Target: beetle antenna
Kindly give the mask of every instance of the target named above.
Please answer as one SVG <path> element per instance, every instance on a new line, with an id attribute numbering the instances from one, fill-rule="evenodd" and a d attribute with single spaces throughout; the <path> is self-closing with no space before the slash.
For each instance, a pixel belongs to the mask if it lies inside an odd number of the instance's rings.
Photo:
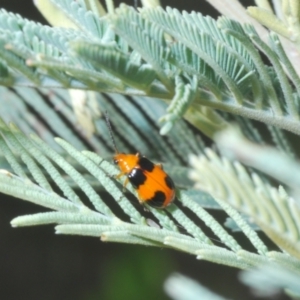
<path id="1" fill-rule="evenodd" d="M 105 116 L 106 124 L 108 128 L 109 132 L 113 145 L 114 149 L 116 153 L 120 153 L 119 152 L 116 146 L 115 140 L 113 134 L 111 125 L 108 113 L 109 112 L 105 111 Z"/>

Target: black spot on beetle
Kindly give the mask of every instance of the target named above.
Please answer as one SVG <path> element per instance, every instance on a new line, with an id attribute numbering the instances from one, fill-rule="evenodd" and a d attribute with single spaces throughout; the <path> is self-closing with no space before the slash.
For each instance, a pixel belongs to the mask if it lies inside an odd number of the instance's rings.
<path id="1" fill-rule="evenodd" d="M 165 182 L 168 187 L 172 190 L 176 187 L 175 186 L 173 180 L 167 175 L 165 178 Z"/>
<path id="2" fill-rule="evenodd" d="M 138 163 L 138 164 L 142 169 L 147 171 L 150 172 L 154 169 L 154 165 L 150 160 L 145 157 L 140 157 Z"/>
<path id="3" fill-rule="evenodd" d="M 133 168 L 129 174 L 128 173 L 128 178 L 133 187 L 136 189 L 141 185 L 144 184 L 147 178 L 142 169 L 138 168 Z"/>
<path id="4" fill-rule="evenodd" d="M 166 195 L 161 191 L 156 191 L 153 197 L 149 199 L 147 199 L 146 203 L 155 208 L 162 208 L 164 203 L 166 199 Z"/>

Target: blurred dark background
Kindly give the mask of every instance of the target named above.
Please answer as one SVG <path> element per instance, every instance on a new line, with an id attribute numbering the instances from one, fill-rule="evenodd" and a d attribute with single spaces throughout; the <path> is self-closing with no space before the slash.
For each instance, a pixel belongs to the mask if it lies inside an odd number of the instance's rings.
<path id="1" fill-rule="evenodd" d="M 256 299 L 250 293 L 248 289 L 238 281 L 237 276 L 239 270 L 203 261 L 197 261 L 194 256 L 178 252 L 173 250 L 102 242 L 97 238 L 92 238 L 76 236 L 55 236 L 53 226 L 43 226 L 13 229 L 10 225 L 10 221 L 16 216 L 35 213 L 43 211 L 40 207 L 0 194 L 0 300 L 17 300 L 21 299 L 40 300 L 85 300 L 102 299 L 107 300 L 128 299 L 132 300 L 169 299 L 163 291 L 163 284 L 166 278 L 173 272 L 179 272 L 197 280 L 212 290 L 228 298 L 235 299 Z M 0 7 L 36 21 L 46 23 L 31 1 L 7 0 L 1 0 Z M 170 1 L 162 1 L 164 6 L 168 5 L 187 11 L 194 10 L 217 17 L 217 12 L 208 5 L 205 0 L 199 1 L 188 0 L 182 1 Z M 125 1 L 132 5 L 134 1 Z M 246 1 L 249 6 L 253 1 Z M 220 214 L 220 218 L 224 219 L 224 215 Z"/>

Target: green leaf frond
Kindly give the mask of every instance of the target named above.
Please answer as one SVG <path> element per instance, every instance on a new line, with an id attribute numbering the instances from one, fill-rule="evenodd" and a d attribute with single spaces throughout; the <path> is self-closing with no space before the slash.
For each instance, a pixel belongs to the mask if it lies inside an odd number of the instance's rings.
<path id="1" fill-rule="evenodd" d="M 98 39 L 100 37 L 104 37 L 107 27 L 105 22 L 102 22 L 98 15 L 95 11 L 90 10 L 86 2 L 81 0 L 79 1 L 57 0 L 50 0 L 53 5 L 57 7 L 61 11 L 65 14 L 65 16 L 78 26 L 79 31 L 88 36 L 86 38 L 94 38 Z"/>
<path id="2" fill-rule="evenodd" d="M 238 61 L 226 51 L 221 43 L 217 43 L 210 34 L 204 30 L 199 31 L 198 27 L 194 25 L 193 20 L 190 21 L 187 14 L 181 15 L 178 11 L 169 9 L 165 12 L 161 9 L 146 11 L 143 15 L 151 20 L 156 22 L 169 34 L 174 37 L 174 39 L 183 44 L 194 52 L 203 60 L 218 74 L 222 82 L 226 84 L 230 92 L 234 94 L 234 101 L 241 104 L 242 98 L 241 92 L 233 81 L 238 79 L 238 75 L 243 74 L 244 67 L 238 69 Z M 231 66 L 230 70 L 225 68 Z M 205 21 L 205 17 L 201 18 Z M 233 60 L 235 64 L 232 64 Z"/>
<path id="3" fill-rule="evenodd" d="M 114 30 L 127 41 L 130 46 L 138 52 L 145 61 L 149 63 L 156 72 L 157 76 L 167 89 L 172 92 L 174 88 L 174 84 L 172 78 L 172 74 L 166 74 L 174 71 L 173 69 L 169 70 L 170 66 L 168 66 L 166 59 L 167 58 L 168 50 L 162 29 L 155 24 L 144 19 L 132 8 L 126 6 L 122 6 L 117 12 L 116 18 L 112 18 Z"/>
<path id="4" fill-rule="evenodd" d="M 270 5 L 267 10 L 266 7 L 262 6 L 258 4 L 258 7 L 251 6 L 247 9 L 249 14 L 258 21 L 265 26 L 296 44 L 299 50 L 300 20 L 300 7 L 298 1 L 293 0 L 291 1 L 285 1 L 280 4 L 275 5 L 276 9 L 275 8 L 276 14 L 273 10 Z"/>
<path id="5" fill-rule="evenodd" d="M 54 137 L 59 136 L 64 139 L 80 150 L 88 149 L 100 153 L 105 157 L 111 156 L 113 152 L 110 136 L 101 112 L 107 111 L 113 124 L 116 142 L 120 150 L 130 153 L 139 152 L 153 160 L 166 164 L 166 169 L 172 169 L 175 176 L 179 177 L 184 186 L 188 180 L 186 163 L 189 152 L 200 153 L 204 146 L 199 134 L 195 134 L 191 127 L 182 121 L 176 123 L 167 136 L 163 138 L 158 135 L 159 128 L 156 121 L 165 113 L 166 105 L 158 99 L 148 99 L 141 97 L 133 97 L 129 98 L 118 94 L 97 94 L 92 92 L 88 93 L 76 90 L 68 91 L 57 89 L 42 89 L 38 90 L 22 87 L 11 89 L 3 87 L 0 90 L 2 97 L 3 105 L 0 111 L 0 116 L 6 123 L 13 122 L 27 134 L 35 132 L 48 144 L 57 151 L 62 151 L 54 141 Z M 94 135 L 90 136 L 87 131 L 91 125 Z"/>
<path id="6" fill-rule="evenodd" d="M 112 89 L 114 84 L 115 91 L 124 91 L 126 83 L 129 86 L 135 87 L 147 93 L 156 77 L 156 74 L 150 65 L 145 64 L 141 65 L 131 60 L 130 55 L 123 52 L 112 47 L 102 46 L 98 44 L 90 44 L 86 42 L 78 42 L 72 44 L 72 49 L 81 57 L 87 61 L 89 61 L 99 68 L 107 71 L 107 72 L 113 76 L 106 75 L 106 79 L 103 75 L 102 81 L 106 80 L 106 84 Z M 112 76 L 118 77 L 118 81 Z M 95 82 L 95 86 L 100 83 Z"/>
<path id="7" fill-rule="evenodd" d="M 180 274 L 173 274 L 169 277 L 168 277 L 164 285 L 164 288 L 167 294 L 173 299 L 196 299 L 200 297 L 201 299 L 218 300 L 226 300 L 226 298 L 220 296 L 211 291 L 194 280 Z"/>
<path id="8" fill-rule="evenodd" d="M 285 289 L 286 294 L 290 296 L 293 299 L 299 299 L 300 292 L 299 283 L 299 273 L 290 270 L 285 268 L 278 268 L 278 266 L 267 264 L 256 269 L 244 271 L 242 272 L 240 277 L 242 281 L 250 287 L 254 289 L 260 295 L 269 297 L 276 294 L 280 289 Z"/>
<path id="9" fill-rule="evenodd" d="M 199 258 L 239 268 L 248 268 L 269 260 L 269 252 L 264 244 L 253 230 L 234 209 L 219 201 L 218 203 L 236 223 L 239 228 L 250 240 L 255 247 L 258 254 L 250 252 L 240 246 L 234 237 L 207 211 L 201 207 L 201 196 L 205 202 L 208 196 L 191 189 L 191 184 L 187 183 L 185 191 L 177 189 L 177 201 L 164 210 L 159 210 L 148 207 L 150 216 L 146 219 L 137 202 L 132 202 L 122 190 L 123 178 L 116 180 L 113 176 L 119 173 L 116 167 L 93 152 L 85 151 L 80 151 L 64 140 L 57 138 L 56 143 L 63 148 L 58 153 L 36 136 L 27 137 L 14 125 L 7 126 L 3 121 L 0 127 L 1 135 L 0 146 L 2 157 L 10 166 L 10 170 L 1 170 L 0 191 L 16 197 L 48 208 L 53 211 L 18 217 L 11 221 L 13 226 L 23 226 L 47 224 L 59 224 L 56 228 L 58 234 L 74 234 L 100 237 L 104 241 L 111 241 L 165 247 L 169 247 L 195 255 Z M 211 237 L 212 233 L 226 248 L 216 245 Z M 203 222 L 211 233 L 207 233 L 198 225 Z M 128 184 L 126 188 L 130 194 L 135 194 L 135 190 Z M 170 175 L 177 181 L 176 171 L 171 170 Z M 115 118 L 111 118 L 114 126 L 120 127 Z M 113 108 L 107 105 L 106 109 L 111 113 Z M 187 213 L 193 214 L 194 218 L 187 217 Z M 90 182 L 98 182 L 91 186 Z M 124 214 L 119 214 L 120 208 Z M 191 198 L 198 198 L 198 202 Z M 111 199 L 107 199 L 110 193 Z M 277 252 L 283 256 L 286 254 Z M 289 261 L 285 259 L 287 266 Z"/>
<path id="10" fill-rule="evenodd" d="M 184 115 L 189 106 L 194 100 L 196 95 L 197 85 L 197 80 L 195 75 L 193 85 L 189 84 L 184 84 L 180 77 L 176 77 L 176 85 L 175 94 L 167 110 L 167 114 L 162 117 L 159 121 L 165 123 L 163 127 L 161 128 L 160 133 L 163 135 L 167 133 L 173 126 L 173 125 L 178 119 Z"/>
<path id="11" fill-rule="evenodd" d="M 236 107 L 235 113 L 259 120 L 263 120 L 258 116 L 261 112 L 267 118 L 271 117 L 270 113 L 272 110 L 272 124 L 277 125 L 279 118 L 282 125 L 282 116 L 290 115 L 289 119 L 293 119 L 293 127 L 298 125 L 298 109 L 295 104 L 291 99 L 292 91 L 285 74 L 279 66 L 279 61 L 277 55 L 260 40 L 253 28 L 245 26 L 243 27 L 237 23 L 224 18 L 219 19 L 217 22 L 208 17 L 204 17 L 200 14 L 193 13 L 189 14 L 185 13 L 181 14 L 176 9 L 168 9 L 164 11 L 160 8 L 155 10 L 148 10 L 142 11 L 143 16 L 159 24 L 165 31 L 176 39 L 178 43 L 182 43 L 208 64 L 218 75 L 219 80 L 224 83 L 228 90 L 225 92 L 226 88 L 223 88 L 223 99 L 218 103 L 222 104 L 214 106 L 216 99 L 210 96 L 209 104 L 203 99 L 208 99 L 203 93 L 194 101 L 206 105 L 216 107 L 226 111 L 234 112 L 228 107 L 232 105 Z M 270 57 L 270 61 L 277 75 L 275 76 L 270 74 L 269 68 L 265 66 L 259 54 L 253 45 L 253 41 L 264 52 Z M 278 91 L 276 81 L 279 81 L 281 87 Z M 252 115 L 251 111 L 255 112 L 256 116 Z M 240 81 L 242 87 L 237 86 Z M 225 62 L 227 69 L 223 64 Z M 286 101 L 285 105 L 282 101 Z"/>
<path id="12" fill-rule="evenodd" d="M 124 5 L 105 16 L 89 10 L 85 1 L 52 0 L 54 4 L 76 25 L 72 29 L 43 26 L 0 10 L 0 90 L 2 103 L 0 113 L 0 192 L 45 207 L 48 211 L 15 217 L 11 222 L 13 227 L 54 224 L 57 234 L 70 234 L 95 237 L 107 242 L 118 242 L 170 248 L 192 254 L 197 258 L 245 270 L 270 265 L 286 272 L 273 280 L 278 287 L 286 287 L 298 293 L 281 277 L 300 274 L 300 210 L 298 200 L 300 179 L 299 164 L 294 160 L 298 152 L 291 144 L 286 130 L 300 134 L 299 119 L 300 79 L 293 63 L 289 60 L 284 41 L 274 33 L 270 33 L 267 45 L 252 27 L 222 17 L 217 20 L 194 13 L 180 12 L 170 9 L 150 8 L 137 11 Z M 157 163 L 163 163 L 164 168 L 174 181 L 176 188 L 176 200 L 166 209 L 160 210 L 139 204 L 136 190 L 129 184 L 124 188 L 124 177 L 116 179 L 119 170 L 111 162 L 115 150 L 102 112 L 108 112 L 117 148 L 125 153 L 140 153 Z M 207 147 L 199 135 L 182 117 L 186 118 L 209 137 L 213 137 L 225 154 L 239 160 L 250 168 L 220 157 Z M 248 140 L 236 144 L 229 133 L 224 133 L 222 142 L 214 133 L 229 126 L 234 121 Z M 274 188 L 267 176 L 272 176 L 281 183 L 292 188 L 293 194 L 281 187 Z M 218 221 L 211 210 L 223 210 L 227 215 L 226 223 Z M 199 292 L 199 286 L 183 278 L 176 278 Z M 192 159 L 193 170 L 189 178 L 188 158 L 191 153 L 195 154 Z M 255 120 L 266 122 L 263 133 Z M 250 247 L 240 242 L 240 236 L 249 240 Z M 277 150 L 264 146 L 272 140 Z M 276 245 L 268 246 L 264 241 L 269 238 Z M 252 167 L 266 174 L 254 173 Z M 163 121 L 163 127 L 159 128 L 158 120 Z M 269 60 L 268 67 L 264 61 L 266 56 Z M 158 132 L 169 133 L 162 137 Z"/>
<path id="13" fill-rule="evenodd" d="M 194 169 L 191 173 L 191 177 L 196 181 L 196 187 L 209 192 L 228 214 L 239 226 L 260 254 L 268 256 L 267 249 L 257 235 L 240 216 L 235 209 L 249 216 L 279 247 L 298 259 L 300 258 L 300 227 L 299 218 L 300 208 L 293 198 L 289 197 L 286 192 L 282 188 L 278 190 L 271 186 L 268 182 L 264 182 L 261 177 L 254 173 L 250 174 L 237 162 L 231 163 L 225 158 L 219 158 L 212 150 L 207 150 L 206 155 L 199 158 L 194 156 L 191 161 Z M 243 187 L 239 184 L 243 181 Z"/>
<path id="14" fill-rule="evenodd" d="M 271 32 L 269 45 L 264 43 L 251 25 L 243 25 L 223 17 L 216 20 L 197 13 L 180 12 L 174 9 L 146 8 L 139 12 L 122 4 L 113 14 L 101 16 L 87 7 L 84 1 L 53 0 L 52 3 L 77 25 L 76 29 L 43 26 L 2 10 L 0 12 L 0 82 L 5 85 L 23 85 L 41 87 L 57 87 L 87 89 L 102 92 L 117 92 L 123 94 L 157 97 L 170 102 L 178 92 L 175 78 L 181 77 L 185 85 L 195 87 L 194 96 L 186 99 L 196 98 L 174 108 L 174 100 L 170 108 L 174 122 L 168 123 L 167 129 L 184 116 L 211 137 L 226 122 L 219 113 L 219 123 L 215 126 L 203 112 L 203 107 L 229 113 L 256 120 L 299 134 L 299 101 L 300 81 L 297 72 L 276 35 Z M 269 58 L 269 67 L 263 62 L 261 54 L 258 49 Z"/>
<path id="15" fill-rule="evenodd" d="M 215 136 L 215 139 L 223 154 L 229 158 L 238 160 L 244 164 L 256 169 L 274 178 L 281 183 L 286 185 L 297 191 L 299 190 L 300 178 L 299 167 L 299 163 L 295 160 L 293 155 L 288 151 L 284 151 L 279 147 L 276 149 L 269 146 L 256 144 L 246 139 L 237 128 L 231 127 Z M 279 137 L 275 137 L 280 139 L 280 134 Z"/>

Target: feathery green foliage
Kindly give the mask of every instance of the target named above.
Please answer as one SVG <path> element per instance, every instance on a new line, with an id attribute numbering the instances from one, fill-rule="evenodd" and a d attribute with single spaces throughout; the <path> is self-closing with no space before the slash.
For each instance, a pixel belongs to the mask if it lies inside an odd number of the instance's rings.
<path id="1" fill-rule="evenodd" d="M 195 12 L 180 12 L 176 9 L 156 7 L 136 9 L 123 5 L 115 9 L 111 1 L 108 14 L 94 1 L 48 0 L 50 4 L 68 19 L 70 28 L 43 26 L 1 9 L 0 17 L 0 91 L 2 104 L 0 110 L 0 192 L 46 207 L 49 211 L 15 218 L 11 224 L 16 227 L 56 223 L 56 233 L 93 236 L 109 241 L 173 248 L 194 255 L 198 258 L 242 269 L 262 268 L 262 274 L 268 274 L 271 267 L 281 271 L 273 282 L 276 287 L 289 289 L 289 294 L 300 295 L 293 282 L 300 272 L 300 246 L 299 165 L 294 161 L 297 157 L 297 140 L 300 133 L 300 66 L 290 58 L 292 52 L 299 54 L 299 25 L 300 7 L 295 0 L 286 0 L 281 8 L 275 7 L 286 17 L 282 21 L 276 17 L 267 1 L 259 1 L 258 7 L 248 9 L 250 14 L 273 31 L 268 32 L 256 23 L 242 24 L 242 19 L 235 21 L 224 15 L 216 20 Z M 117 145 L 125 153 L 139 152 L 158 163 L 162 162 L 166 170 L 176 183 L 176 201 L 163 211 L 147 207 L 150 217 L 146 218 L 142 207 L 138 203 L 135 190 L 128 184 L 123 192 L 124 178 L 116 179 L 117 168 L 110 163 L 113 147 L 103 116 L 106 110 L 110 116 Z M 194 128 L 182 120 L 183 117 L 208 137 L 216 140 L 222 154 L 233 161 L 208 148 Z M 229 217 L 224 225 L 215 219 L 208 209 L 223 210 Z M 251 242 L 253 250 L 245 249 L 234 234 L 238 230 Z M 276 245 L 276 249 L 270 249 L 259 235 L 259 229 Z M 257 275 L 254 271 L 242 278 L 258 287 Z M 195 294 L 202 288 L 187 279 L 178 277 L 178 282 L 190 284 Z M 219 132 L 229 127 L 233 121 L 244 137 L 238 136 L 231 130 Z M 194 154 L 190 161 L 192 171 L 187 167 L 189 154 Z M 264 148 L 271 141 L 275 149 Z M 161 129 L 157 124 L 158 119 L 162 124 Z M 271 181 L 272 175 L 279 183 Z M 287 37 L 290 41 L 283 40 L 281 36 Z M 185 296 L 186 290 L 179 290 Z M 291 280 L 281 280 L 285 276 Z"/>

